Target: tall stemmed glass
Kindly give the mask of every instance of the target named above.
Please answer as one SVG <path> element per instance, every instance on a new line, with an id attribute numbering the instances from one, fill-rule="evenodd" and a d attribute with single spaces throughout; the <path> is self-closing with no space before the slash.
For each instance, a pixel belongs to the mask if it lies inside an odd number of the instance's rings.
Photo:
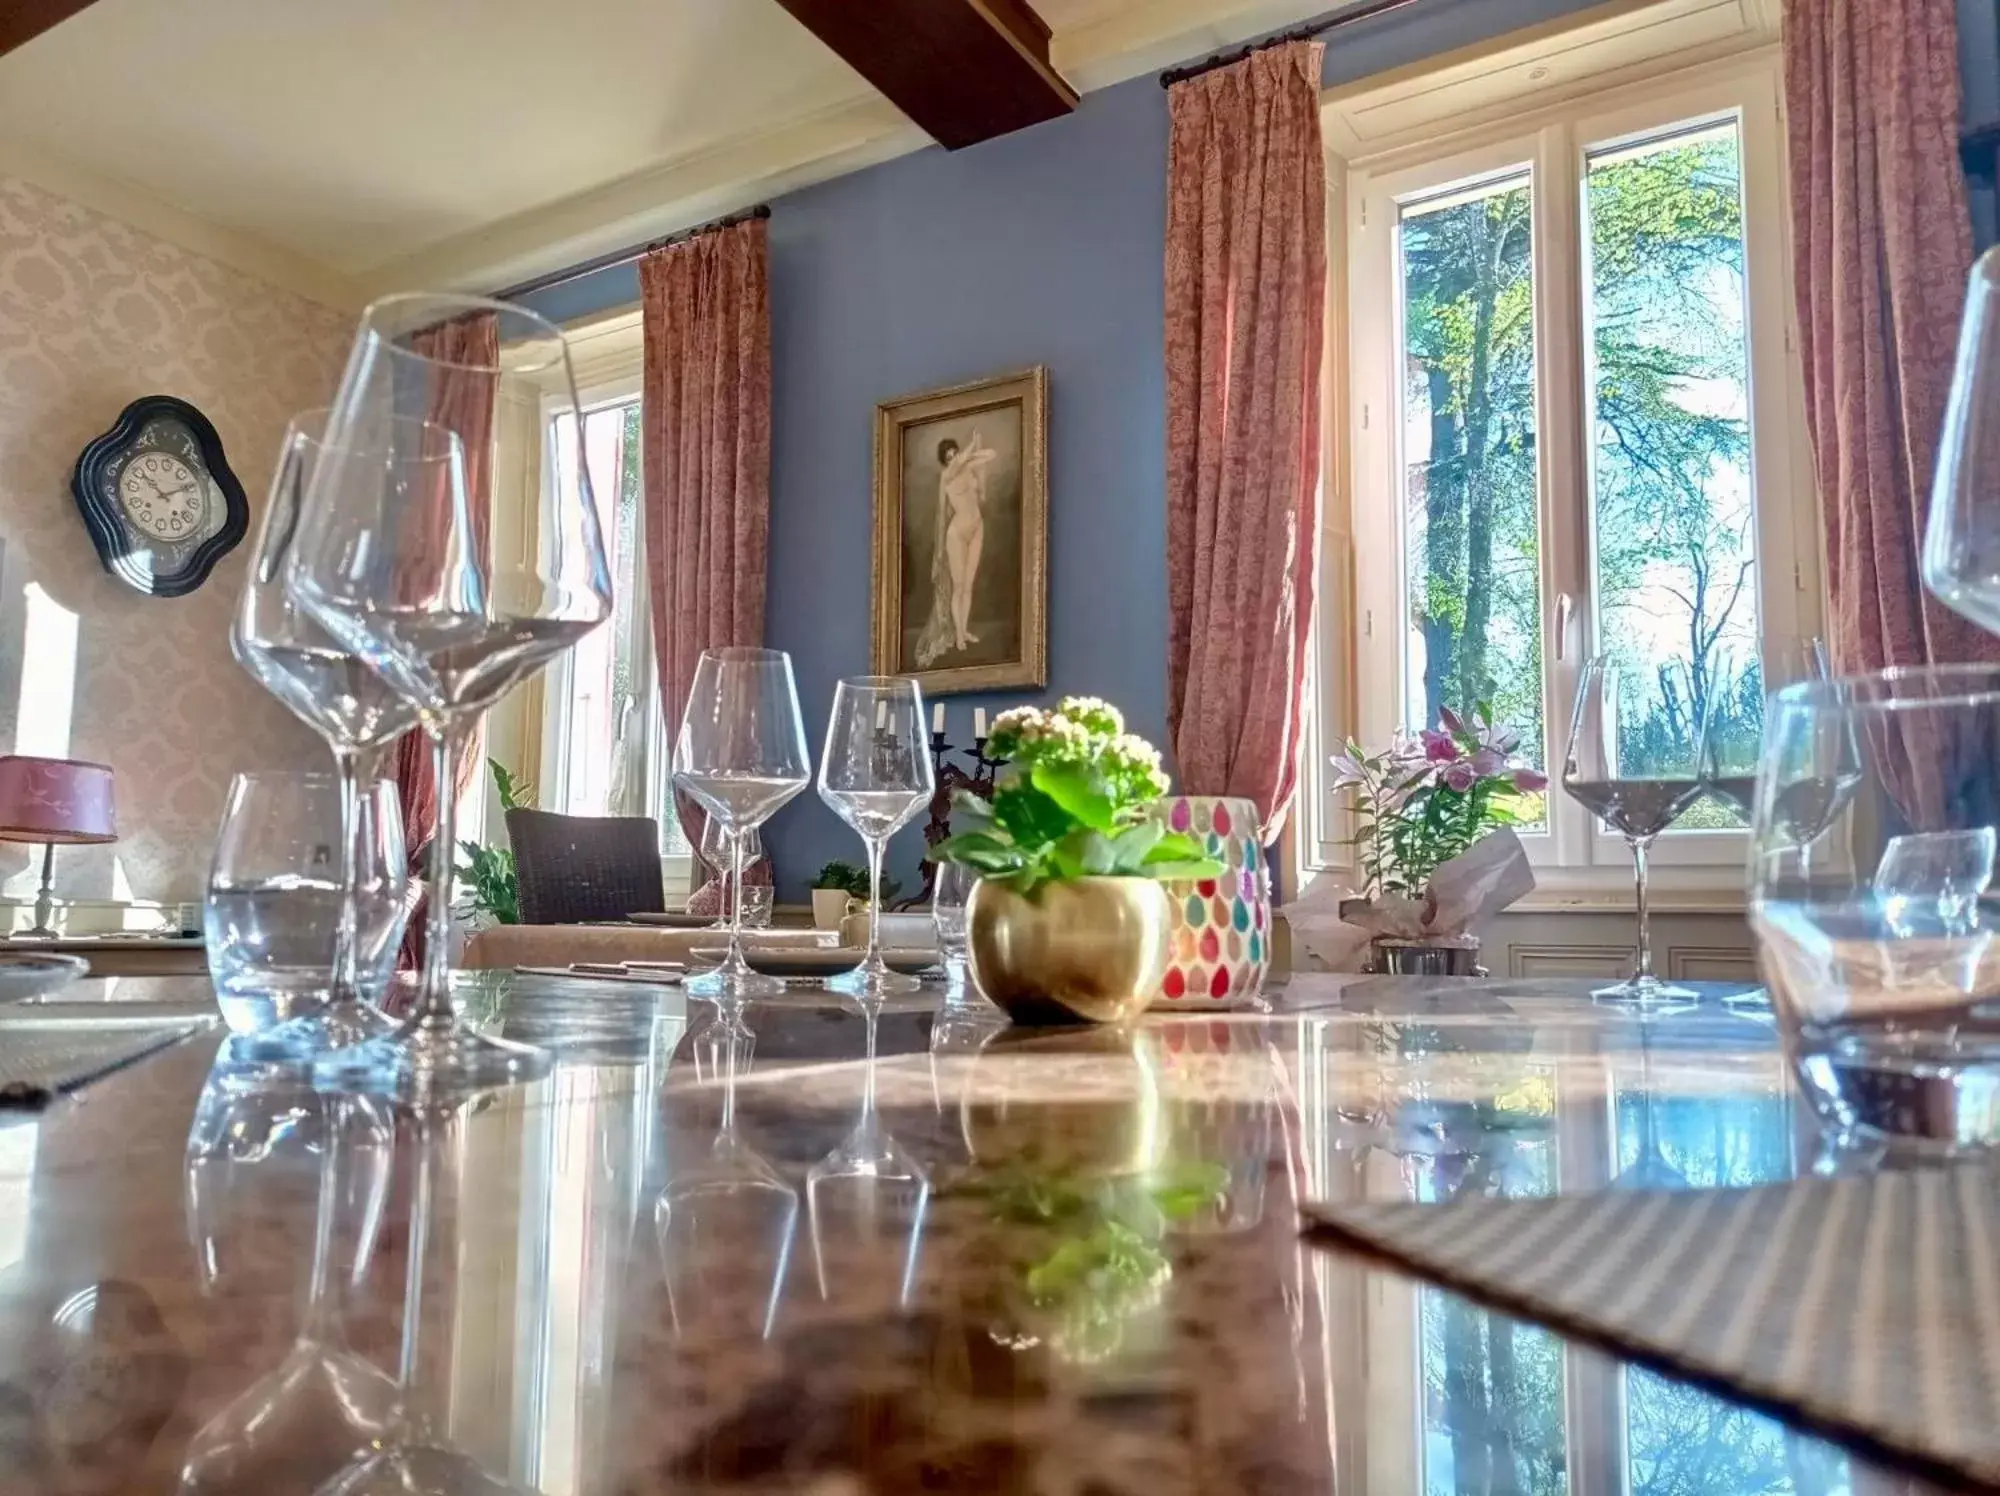
<path id="1" fill-rule="evenodd" d="M 822 1298 L 832 1298 L 833 1280 L 828 1267 L 864 1268 L 883 1263 L 896 1269 L 895 1298 L 898 1305 L 907 1303 L 914 1284 L 930 1193 L 929 1175 L 881 1124 L 877 1103 L 877 1006 L 865 1004 L 866 1055 L 861 1113 L 856 1126 L 835 1149 L 807 1170 L 806 1193 L 816 1275 Z"/>
<path id="2" fill-rule="evenodd" d="M 1705 793 L 1748 826 L 1762 741 L 1764 711 L 1710 709 L 1703 723 L 1698 756 L 1699 774 Z M 1801 681 L 1824 682 L 1831 677 L 1827 651 L 1821 638 L 1807 637 L 1768 641 L 1762 648 L 1758 679 L 1764 699 L 1781 686 Z M 1740 698 L 1743 676 L 1730 670 L 1730 687 Z"/>
<path id="3" fill-rule="evenodd" d="M 1989 250 L 1973 268 L 1960 335 L 1957 360 L 1935 472 L 1928 528 L 1922 556 L 1922 579 L 1939 600 L 1990 632 L 2000 632 L 2000 250 Z"/>
<path id="4" fill-rule="evenodd" d="M 1703 795 L 1704 787 L 1695 770 L 1699 724 L 1686 719 L 1693 709 L 1688 691 L 1675 692 L 1680 708 L 1678 723 L 1671 699 L 1652 703 L 1636 681 L 1628 695 L 1620 695 L 1625 679 L 1619 667 L 1601 656 L 1587 662 L 1579 683 L 1562 782 L 1565 791 L 1625 838 L 1634 860 L 1637 922 L 1637 962 L 1632 978 L 1592 995 L 1609 1000 L 1642 1003 L 1696 1000 L 1697 992 L 1662 981 L 1653 974 L 1650 939 L 1648 855 L 1654 841 Z M 1633 720 L 1621 724 L 1621 711 L 1632 712 Z"/>
<path id="5" fill-rule="evenodd" d="M 730 886 L 740 891 L 744 869 L 743 839 L 809 783 L 810 767 L 790 658 L 785 652 L 744 647 L 705 650 L 697 665 L 674 754 L 673 782 L 727 832 L 731 863 Z M 712 998 L 727 1007 L 740 1004 L 747 996 L 782 990 L 782 982 L 753 973 L 742 955 L 742 897 L 731 900 L 728 955 L 720 967 L 687 980 L 684 990 L 695 996 Z"/>
<path id="6" fill-rule="evenodd" d="M 882 863 L 888 838 L 930 805 L 935 785 L 921 690 L 914 680 L 899 677 L 867 676 L 842 679 L 837 686 L 817 784 L 821 798 L 864 839 L 868 852 L 870 883 L 868 954 L 861 965 L 828 981 L 828 988 L 877 1004 L 890 993 L 918 990 L 918 979 L 891 972 L 883 958 L 880 931 Z"/>
<path id="7" fill-rule="evenodd" d="M 769 1339 L 786 1281 L 799 1208 L 798 1190 L 763 1156 L 738 1136 L 735 1105 L 738 1077 L 750 1071 L 755 1039 L 736 1011 L 726 1011 L 695 1040 L 698 1066 L 705 1050 L 712 1056 L 709 1068 L 724 1080 L 720 1128 L 707 1154 L 674 1171 L 655 1202 L 655 1229 L 668 1291 L 669 1307 L 677 1333 L 688 1334 L 697 1325 L 720 1326 L 736 1337 L 745 1329 Z M 742 1280 L 746 1253 L 771 1259 L 771 1281 L 753 1326 L 732 1320 L 737 1297 L 727 1289 Z"/>
<path id="8" fill-rule="evenodd" d="M 357 889 L 362 786 L 375 781 L 384 749 L 417 722 L 417 708 L 307 616 L 286 590 L 284 573 L 300 523 L 306 490 L 322 456 L 326 409 L 299 413 L 287 426 L 250 573 L 230 631 L 232 653 L 254 678 L 326 741 L 334 759 L 344 826 L 340 869 L 342 901 L 334 948 L 331 1001 L 320 1011 L 292 1019 L 256 1038 L 256 1055 L 304 1054 L 353 1044 L 392 1030 L 396 1023 L 369 1004 L 359 988 Z"/>
<path id="9" fill-rule="evenodd" d="M 287 588 L 313 620 L 364 661 L 413 707 L 432 742 L 437 811 L 431 845 L 427 956 L 422 998 L 412 1018 L 397 1032 L 324 1058 L 317 1073 L 338 1084 L 429 1091 L 441 1086 L 480 1087 L 539 1074 L 550 1062 L 542 1051 L 474 1032 L 459 1021 L 451 1000 L 448 957 L 456 778 L 484 710 L 512 687 L 611 616 L 611 582 L 577 420 L 535 422 L 544 399 L 575 408 L 575 389 L 566 342 L 556 327 L 525 309 L 475 298 L 410 295 L 385 298 L 367 309 L 329 420 L 286 571 Z M 501 463 L 496 449 L 503 434 L 543 444 L 543 468 L 558 478 L 542 501 L 537 542 L 493 544 L 497 484 L 521 465 Z"/>
<path id="10" fill-rule="evenodd" d="M 208 1491 L 276 1490 L 309 1478 L 316 1483 L 386 1436 L 394 1422 L 398 1398 L 396 1383 L 348 1346 L 342 1318 L 342 1287 L 334 1260 L 346 1173 L 356 1173 L 363 1190 L 355 1256 L 356 1277 L 369 1256 L 388 1180 L 386 1166 L 394 1138 L 367 1098 L 325 1099 L 318 1202 L 304 1314 L 294 1346 L 274 1370 L 254 1384 L 197 1433 L 184 1456 L 179 1487 L 182 1496 Z"/>

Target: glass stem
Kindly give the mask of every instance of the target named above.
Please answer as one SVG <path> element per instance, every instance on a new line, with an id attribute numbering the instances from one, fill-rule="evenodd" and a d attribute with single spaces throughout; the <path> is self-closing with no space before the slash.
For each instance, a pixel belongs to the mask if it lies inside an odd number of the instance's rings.
<path id="1" fill-rule="evenodd" d="M 864 1090 L 862 1116 L 864 1128 L 872 1126 L 876 1111 L 877 1018 L 874 1004 L 864 1008 L 865 1036 L 865 1057 Z"/>
<path id="2" fill-rule="evenodd" d="M 332 1338 L 330 1331 L 337 1318 L 328 1303 L 335 1218 L 337 1211 L 340 1159 L 339 1148 L 346 1104 L 336 1097 L 324 1097 L 326 1135 L 319 1183 L 313 1252 L 300 1338 L 315 1344 L 328 1344 Z"/>
<path id="3" fill-rule="evenodd" d="M 432 737 L 436 806 L 430 858 L 424 985 L 417 1018 L 424 1027 L 449 1028 L 455 1019 L 450 992 L 450 903 L 454 879 L 456 812 L 454 786 L 456 765 L 465 736 L 455 725 L 435 733 Z"/>
<path id="4" fill-rule="evenodd" d="M 882 868 L 886 843 L 880 838 L 867 838 L 870 883 L 869 926 L 869 946 L 866 961 L 866 965 L 873 966 L 881 964 L 880 925 Z M 873 1033 L 871 1020 L 870 1039 L 872 1044 Z"/>
<path id="5" fill-rule="evenodd" d="M 340 901 L 333 952 L 333 1002 L 350 1002 L 358 997 L 358 916 L 357 907 L 360 857 L 357 844 L 361 831 L 360 793 L 361 787 L 359 755 L 353 748 L 334 746 L 333 752 L 340 802 L 342 841 L 340 852 Z"/>
<path id="6" fill-rule="evenodd" d="M 743 836 L 740 830 L 733 828 L 728 833 L 729 853 L 731 866 L 728 893 L 733 895 L 730 904 L 730 927 L 729 950 L 725 965 L 733 970 L 744 964 L 742 943 L 743 873 Z"/>
<path id="7" fill-rule="evenodd" d="M 397 1381 L 403 1393 L 403 1413 L 414 1436 L 421 1439 L 430 1429 L 430 1410 L 419 1392 L 421 1343 L 420 1337 L 425 1269 L 428 1252 L 434 1192 L 431 1123 L 420 1111 L 416 1123 L 416 1171 L 412 1190 L 403 1323 L 400 1343 Z"/>
<path id="8" fill-rule="evenodd" d="M 1650 940 L 1648 874 L 1648 853 L 1651 839 L 1636 840 L 1631 843 L 1634 860 L 1637 925 L 1637 963 L 1634 981 L 1645 982 L 1652 978 L 1652 966 Z"/>

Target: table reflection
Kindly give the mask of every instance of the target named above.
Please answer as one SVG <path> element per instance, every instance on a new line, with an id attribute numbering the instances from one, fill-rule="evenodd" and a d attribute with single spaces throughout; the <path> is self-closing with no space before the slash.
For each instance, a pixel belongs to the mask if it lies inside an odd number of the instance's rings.
<path id="1" fill-rule="evenodd" d="M 893 1003 L 875 1026 L 813 993 L 750 1004 L 738 1023 L 578 982 L 495 990 L 540 1033 L 588 1032 L 543 1081 L 426 1110 L 331 1101 L 269 1066 L 249 1073 L 185 1050 L 111 1081 L 39 1123 L 18 1188 L 30 1215 L 20 1259 L 1 1275 L 0 1491 L 310 1490 L 346 1465 L 348 1486 L 594 1493 L 975 1490 L 1168 1496 L 1244 1491 L 1690 1493 L 1888 1491 L 1903 1484 L 1728 1401 L 1594 1354 L 1445 1292 L 1312 1246 L 1296 1234 L 1300 1198 L 1440 1200 L 1657 1185 L 1736 1186 L 1783 1178 L 1816 1158 L 1768 1026 L 1714 1004 L 1643 1022 L 1526 984 L 1303 983 L 1279 1011 L 1044 1034 Z"/>

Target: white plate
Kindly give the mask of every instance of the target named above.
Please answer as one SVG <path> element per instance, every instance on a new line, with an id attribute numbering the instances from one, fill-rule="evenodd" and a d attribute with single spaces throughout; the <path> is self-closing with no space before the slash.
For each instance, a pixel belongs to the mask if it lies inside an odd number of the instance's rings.
<path id="1" fill-rule="evenodd" d="M 89 973 L 88 962 L 80 957 L 49 952 L 0 952 L 0 1002 L 24 1000 L 61 989 Z"/>
<path id="2" fill-rule="evenodd" d="M 864 950 L 844 948 L 759 947 L 746 945 L 745 959 L 752 969 L 764 974 L 783 977 L 818 977 L 835 975 L 858 967 L 867 956 Z M 936 966 L 938 957 L 934 951 L 890 949 L 883 952 L 885 961 L 892 970 L 908 974 L 918 974 Z M 726 948 L 700 948 L 689 952 L 692 958 L 718 964 L 727 957 Z"/>

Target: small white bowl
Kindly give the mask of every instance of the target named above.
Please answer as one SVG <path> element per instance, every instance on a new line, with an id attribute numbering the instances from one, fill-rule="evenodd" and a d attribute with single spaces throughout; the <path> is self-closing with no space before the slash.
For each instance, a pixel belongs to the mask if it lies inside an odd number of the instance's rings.
<path id="1" fill-rule="evenodd" d="M 0 1003 L 26 1000 L 59 990 L 88 974 L 89 963 L 81 957 L 50 952 L 0 952 Z"/>

